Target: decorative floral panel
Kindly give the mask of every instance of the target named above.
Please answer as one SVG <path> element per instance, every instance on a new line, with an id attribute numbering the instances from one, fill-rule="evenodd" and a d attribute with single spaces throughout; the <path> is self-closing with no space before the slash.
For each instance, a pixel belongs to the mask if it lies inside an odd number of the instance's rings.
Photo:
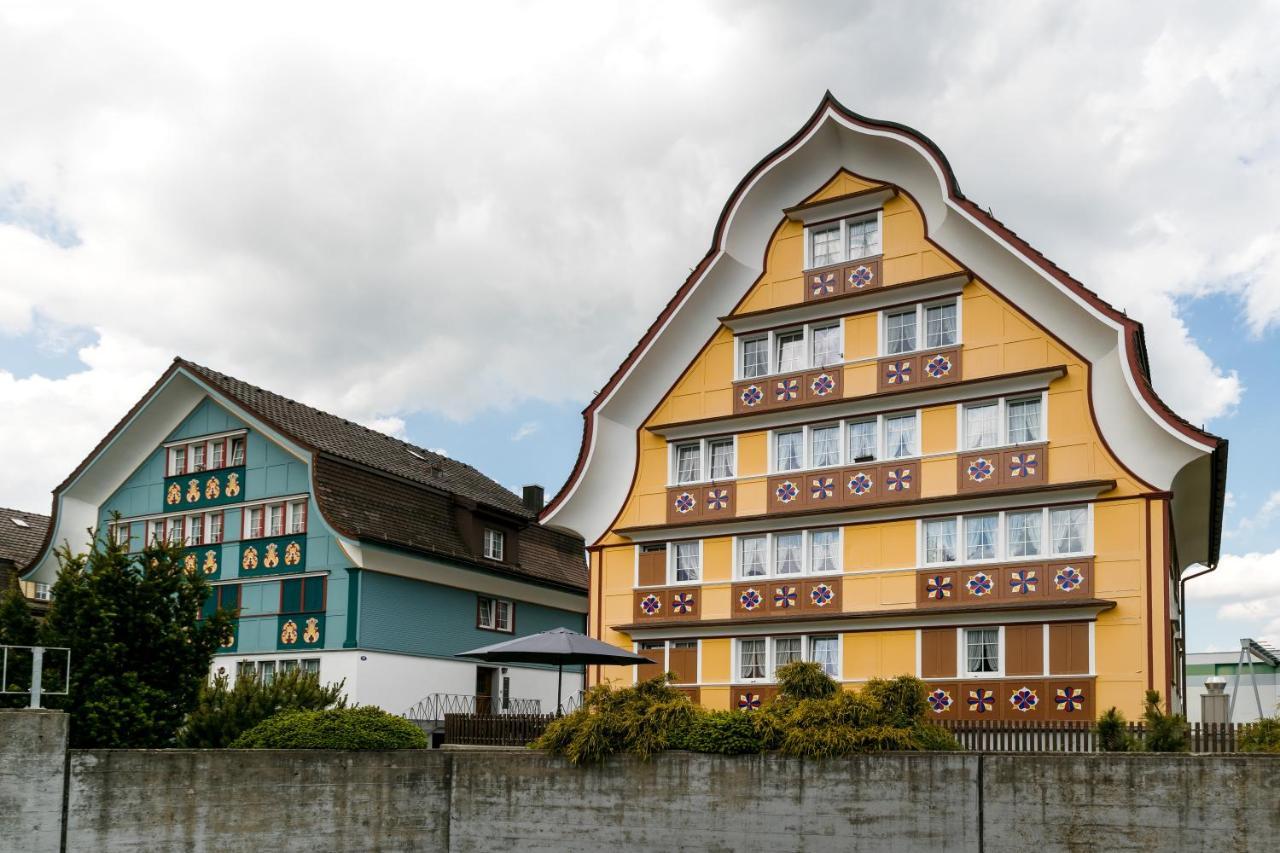
<path id="1" fill-rule="evenodd" d="M 240 543 L 239 556 L 239 577 L 265 576 L 300 572 L 305 569 L 306 543 L 306 534 L 296 534 L 288 536 L 249 540 Z"/>
<path id="2" fill-rule="evenodd" d="M 199 574 L 207 580 L 218 580 L 221 576 L 221 567 L 223 547 L 220 543 L 186 548 L 182 556 L 185 571 L 189 574 Z"/>
<path id="3" fill-rule="evenodd" d="M 820 613 L 839 612 L 842 608 L 842 580 L 840 575 L 832 575 L 816 579 L 805 579 L 800 585 L 800 591 L 799 602 L 801 611 L 805 613 Z"/>
<path id="4" fill-rule="evenodd" d="M 736 485 L 732 480 L 708 485 L 692 485 L 667 488 L 667 523 L 672 524 L 718 517 L 730 518 L 736 514 Z"/>
<path id="5" fill-rule="evenodd" d="M 734 384 L 734 413 L 739 414 L 770 410 L 840 398 L 843 394 L 843 370 L 838 364 L 825 368 L 739 381 Z"/>
<path id="6" fill-rule="evenodd" d="M 1038 488 L 1047 481 L 1047 444 L 1024 445 L 1012 450 L 971 451 L 957 456 L 957 490 L 962 493 L 996 489 Z"/>
<path id="7" fill-rule="evenodd" d="M 855 293 L 870 291 L 884 285 L 881 269 L 882 262 L 880 256 L 834 265 L 811 269 L 805 273 L 804 298 L 806 302 L 817 301 Z"/>
<path id="8" fill-rule="evenodd" d="M 166 477 L 164 481 L 164 493 L 161 511 L 168 512 L 192 510 L 240 502 L 245 499 L 244 492 L 245 469 L 243 465 L 230 468 Z"/>
<path id="9" fill-rule="evenodd" d="M 928 681 L 926 689 L 926 704 L 930 718 L 974 720 L 1000 720 L 1033 723 L 1051 720 L 1069 720 L 1092 721 L 1094 717 L 1093 695 L 1095 688 L 1095 677 L 1054 679 L 1013 677 L 997 679 L 954 681 Z"/>
<path id="10" fill-rule="evenodd" d="M 277 617 L 276 637 L 278 650 L 298 651 L 323 648 L 324 640 L 325 614 L 321 613 L 304 613 L 300 614 L 283 614 Z"/>
<path id="11" fill-rule="evenodd" d="M 920 384 L 926 386 L 951 383 L 961 379 L 961 352 L 958 347 L 939 350 L 927 351 L 919 355 L 920 372 L 919 377 Z"/>
<path id="12" fill-rule="evenodd" d="M 229 654 L 237 652 L 238 648 L 238 642 L 240 631 L 240 624 L 239 620 L 232 620 L 232 634 L 228 639 L 221 643 L 219 648 L 216 650 L 216 654 Z"/>
<path id="13" fill-rule="evenodd" d="M 776 685 L 768 684 L 748 684 L 744 685 L 732 685 L 730 693 L 730 708 L 735 710 L 752 711 L 759 710 L 766 706 L 777 697 L 779 689 Z"/>
<path id="14" fill-rule="evenodd" d="M 664 620 L 698 619 L 700 613 L 700 608 L 703 591 L 698 585 L 661 588 L 647 588 L 633 592 L 634 603 L 633 614 L 637 622 Z"/>
<path id="15" fill-rule="evenodd" d="M 772 598 L 775 587 L 783 587 L 783 584 L 773 584 L 771 579 L 763 578 L 757 581 L 736 583 L 731 588 L 732 617 L 746 617 L 761 616 L 775 611 Z M 785 586 L 798 586 L 798 584 L 789 584 Z"/>
<path id="16" fill-rule="evenodd" d="M 926 695 L 927 716 L 932 719 L 955 719 L 960 716 L 959 684 L 954 682 L 929 683 Z"/>
<path id="17" fill-rule="evenodd" d="M 917 606 L 930 607 L 997 602 L 1012 603 L 1033 600 L 1058 601 L 1092 598 L 1093 558 L 1086 558 L 1078 561 L 1023 563 L 1008 565 L 978 565 L 921 569 L 917 574 Z"/>

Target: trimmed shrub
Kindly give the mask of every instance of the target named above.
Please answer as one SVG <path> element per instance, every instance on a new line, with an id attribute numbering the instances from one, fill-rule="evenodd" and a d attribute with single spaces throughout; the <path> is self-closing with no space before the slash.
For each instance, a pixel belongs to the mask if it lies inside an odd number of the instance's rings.
<path id="1" fill-rule="evenodd" d="M 341 750 L 412 749 L 429 747 L 429 740 L 423 731 L 411 722 L 370 706 L 313 711 L 297 711 L 283 712 L 265 720 L 240 736 L 230 745 L 234 748 L 263 749 L 328 749 Z"/>
<path id="2" fill-rule="evenodd" d="M 915 749 L 926 751 L 954 751 L 962 749 L 961 744 L 949 730 L 933 722 L 923 721 L 914 724 L 911 728 L 911 738 Z"/>
<path id="3" fill-rule="evenodd" d="M 1108 752 L 1124 752 L 1133 751 L 1139 748 L 1137 742 L 1127 731 L 1127 725 L 1123 714 L 1115 707 L 1111 707 L 1100 716 L 1097 722 L 1096 728 L 1099 749 Z"/>
<path id="4" fill-rule="evenodd" d="M 757 753 L 762 751 L 761 739 L 757 731 L 755 719 L 764 715 L 738 711 L 714 711 L 698 714 L 693 720 L 684 739 L 684 748 L 698 752 L 731 755 Z"/>
<path id="5" fill-rule="evenodd" d="M 321 710 L 346 707 L 342 683 L 321 686 L 317 674 L 295 670 L 278 675 L 265 684 L 255 673 L 238 676 L 234 686 L 229 688 L 227 675 L 219 675 L 202 686 L 196 705 L 178 734 L 178 745 L 187 748 L 225 748 L 241 735 L 261 722 L 283 711 Z"/>
<path id="6" fill-rule="evenodd" d="M 879 718 L 884 724 L 899 728 L 910 727 L 915 721 L 925 719 L 927 690 L 923 681 L 910 676 L 903 675 L 890 680 L 880 679 L 872 679 L 866 683 L 860 692 L 872 703 L 879 706 L 880 712 Z"/>
<path id="7" fill-rule="evenodd" d="M 1190 750 L 1190 735 L 1185 718 L 1179 714 L 1166 714 L 1160 709 L 1161 694 L 1154 690 L 1148 690 L 1145 695 L 1143 719 L 1145 726 L 1145 735 L 1143 741 L 1143 750 L 1151 752 L 1186 752 Z"/>
<path id="8" fill-rule="evenodd" d="M 615 688 L 607 683 L 587 690 L 580 709 L 551 723 L 531 747 L 550 750 L 564 756 L 574 765 L 596 763 L 615 753 L 631 753 L 645 759 L 662 750 L 684 747 L 688 730 L 699 712 L 684 694 L 668 685 L 666 674 L 628 688 Z"/>
<path id="9" fill-rule="evenodd" d="M 1239 738 L 1237 748 L 1239 752 L 1267 753 L 1275 753 L 1280 754 L 1280 717 L 1261 718 L 1257 723 L 1248 727 Z"/>
<path id="10" fill-rule="evenodd" d="M 782 697 L 798 700 L 827 698 L 840 691 L 840 685 L 826 673 L 819 663 L 804 661 L 796 661 L 777 668 L 776 675 Z"/>

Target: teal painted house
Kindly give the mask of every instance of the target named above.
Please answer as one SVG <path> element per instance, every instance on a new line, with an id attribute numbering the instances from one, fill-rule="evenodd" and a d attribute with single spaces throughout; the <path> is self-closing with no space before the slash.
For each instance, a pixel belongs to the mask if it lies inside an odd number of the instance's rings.
<path id="1" fill-rule="evenodd" d="M 236 611 L 234 638 L 220 651 L 213 667 L 235 677 L 251 669 L 266 677 L 294 667 L 317 671 L 325 682 L 345 679 L 349 699 L 402 713 L 429 696 L 448 696 L 453 704 L 473 700 L 480 708 L 555 707 L 555 671 L 531 666 L 494 667 L 455 657 L 467 649 L 556 627 L 585 631 L 587 575 L 582 539 L 538 525 L 543 490 L 531 486 L 519 497 L 471 467 L 178 358 L 150 391 L 55 491 L 53 519 L 43 546 L 24 574 L 27 581 L 51 583 L 57 570 L 52 547 L 65 543 L 83 551 L 83 531 L 91 525 L 138 550 L 150 539 L 163 538 L 182 545 L 188 571 L 202 573 L 214 587 L 205 611 L 220 607 Z M 566 693 L 577 689 L 580 675 L 566 673 Z"/>

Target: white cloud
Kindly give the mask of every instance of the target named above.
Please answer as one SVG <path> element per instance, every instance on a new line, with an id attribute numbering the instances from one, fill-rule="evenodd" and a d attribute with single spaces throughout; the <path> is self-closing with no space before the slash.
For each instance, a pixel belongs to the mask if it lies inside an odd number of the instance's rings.
<path id="1" fill-rule="evenodd" d="M 539 424 L 533 421 L 529 421 L 521 424 L 513 434 L 510 439 L 514 442 L 518 442 L 532 435 L 537 432 L 539 428 Z"/>
<path id="2" fill-rule="evenodd" d="M 1261 505 L 1253 514 L 1240 519 L 1235 528 L 1224 533 L 1227 538 L 1233 538 L 1268 528 L 1280 512 L 1280 489 L 1270 493 Z M 1228 506 L 1232 506 L 1229 501 Z"/>
<path id="3" fill-rule="evenodd" d="M 398 438 L 404 439 L 406 436 L 406 422 L 401 418 L 392 416 L 375 418 L 365 421 L 363 425 L 373 430 Z"/>
<path id="4" fill-rule="evenodd" d="M 1158 16 L 1126 4 L 988 5 L 819 4 L 808 8 L 743 2 L 669 6 L 499 3 L 430 7 L 225 4 L 211 17 L 176 3 L 8 7 L 0 13 L 0 79 L 39 82 L 0 89 L 0 193 L 11 212 L 0 211 L 0 334 L 90 326 L 104 332 L 86 371 L 58 380 L 0 378 L 0 402 L 21 398 L 24 416 L 0 424 L 0 446 L 23 449 L 23 474 L 0 483 L 0 501 L 39 505 L 110 423 L 97 409 L 127 406 L 175 353 L 394 433 L 407 415 L 430 409 L 460 420 L 531 400 L 583 402 L 605 380 L 705 250 L 720 206 L 747 167 L 797 129 L 829 87 L 854 110 L 914 125 L 941 144 L 967 191 L 1087 284 L 1146 323 L 1157 390 L 1194 423 L 1229 412 L 1243 393 L 1237 376 L 1207 358 L 1181 320 L 1179 302 L 1209 291 L 1238 295 L 1254 335 L 1280 324 L 1280 228 L 1273 201 L 1280 193 L 1280 75 L 1266 71 L 1272 17 L 1262 3 L 1171 9 Z"/>
<path id="5" fill-rule="evenodd" d="M 1280 549 L 1267 553 L 1250 553 L 1242 555 L 1223 554 L 1217 570 L 1187 583 L 1188 603 L 1192 605 L 1208 605 L 1215 608 L 1215 614 L 1220 623 L 1234 625 L 1239 636 L 1250 636 L 1280 645 Z"/>

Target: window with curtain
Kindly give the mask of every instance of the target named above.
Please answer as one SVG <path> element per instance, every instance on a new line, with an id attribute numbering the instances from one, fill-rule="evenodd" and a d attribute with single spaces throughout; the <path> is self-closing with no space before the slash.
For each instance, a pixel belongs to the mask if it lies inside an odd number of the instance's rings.
<path id="1" fill-rule="evenodd" d="M 895 459 L 913 456 L 916 451 L 916 416 L 913 414 L 885 417 L 886 447 L 886 458 Z"/>
<path id="2" fill-rule="evenodd" d="M 952 562 L 957 560 L 956 543 L 957 523 L 954 517 L 944 519 L 932 519 L 924 521 L 925 562 L 930 564 Z"/>
<path id="3" fill-rule="evenodd" d="M 824 672 L 834 678 L 840 678 L 838 658 L 838 637 L 811 637 L 809 641 L 810 645 L 810 659 L 821 665 Z"/>
<path id="4" fill-rule="evenodd" d="M 701 456 L 700 445 L 696 443 L 691 444 L 678 445 L 676 449 L 676 483 L 681 484 L 695 482 L 701 478 Z"/>
<path id="5" fill-rule="evenodd" d="M 775 433 L 775 467 L 777 471 L 786 471 L 797 470 L 803 467 L 803 433 L 799 430 Z"/>
<path id="6" fill-rule="evenodd" d="M 698 543 L 694 542 L 675 543 L 674 551 L 675 567 L 675 582 L 698 581 L 700 574 L 700 559 Z"/>
<path id="7" fill-rule="evenodd" d="M 810 533 L 810 545 L 811 551 L 810 570 L 817 573 L 838 571 L 840 567 L 839 542 L 839 534 L 837 530 L 821 530 Z"/>
<path id="8" fill-rule="evenodd" d="M 1069 507 L 1060 509 L 1050 509 L 1049 514 L 1052 548 L 1052 552 L 1057 555 L 1081 554 L 1086 550 L 1087 536 L 1087 509 L 1083 507 Z"/>
<path id="9" fill-rule="evenodd" d="M 805 337 L 802 329 L 787 332 L 777 333 L 775 337 L 776 346 L 777 370 L 783 373 L 800 370 L 806 367 Z"/>
<path id="10" fill-rule="evenodd" d="M 774 638 L 774 663 L 775 671 L 784 665 L 802 660 L 801 640 L 797 637 Z"/>
<path id="11" fill-rule="evenodd" d="M 964 448 L 968 450 L 993 447 L 1000 443 L 999 434 L 998 402 L 990 402 L 965 406 L 964 412 Z"/>
<path id="12" fill-rule="evenodd" d="M 916 310 L 912 310 L 888 314 L 886 318 L 886 354 L 897 354 L 911 352 L 916 349 Z"/>
<path id="13" fill-rule="evenodd" d="M 733 467 L 734 444 L 733 439 L 721 439 L 708 442 L 708 450 L 710 458 L 710 478 L 716 480 L 732 478 L 734 474 Z"/>
<path id="14" fill-rule="evenodd" d="M 803 547 L 803 533 L 783 533 L 774 535 L 775 557 L 774 567 L 776 575 L 797 574 L 802 571 Z"/>
<path id="15" fill-rule="evenodd" d="M 879 254 L 881 250 L 878 221 L 877 217 L 873 216 L 860 220 L 847 222 L 848 238 L 848 260 L 854 260 Z"/>
<path id="16" fill-rule="evenodd" d="M 765 375 L 769 372 L 769 348 L 767 336 L 758 338 L 746 339 L 741 342 L 742 376 L 748 379 L 755 378 Z"/>
<path id="17" fill-rule="evenodd" d="M 871 420 L 848 423 L 848 462 L 875 460 L 877 453 L 876 447 L 877 443 L 877 422 L 872 418 Z"/>
<path id="18" fill-rule="evenodd" d="M 812 328 L 812 366 L 819 367 L 839 363 L 842 356 L 840 345 L 839 327 L 835 325 Z"/>
<path id="19" fill-rule="evenodd" d="M 1009 401 L 1006 405 L 1008 428 L 1008 442 L 1014 444 L 1041 441 L 1041 402 L 1038 397 L 1023 400 Z"/>
<path id="20" fill-rule="evenodd" d="M 966 548 L 966 560 L 972 561 L 996 559 L 998 552 L 998 516 L 994 514 L 968 516 L 964 517 L 964 525 Z"/>
<path id="21" fill-rule="evenodd" d="M 955 345 L 957 338 L 957 309 L 955 303 L 930 306 L 925 309 L 926 337 L 926 347 L 941 347 Z"/>
<path id="22" fill-rule="evenodd" d="M 1042 543 L 1042 512 L 1037 510 L 1018 512 L 1010 512 L 1006 514 L 1006 523 L 1008 544 L 1007 548 L 1009 557 L 1032 557 L 1041 555 Z"/>
<path id="23" fill-rule="evenodd" d="M 739 662 L 740 678 L 744 680 L 762 679 L 766 677 L 767 667 L 766 639 L 761 638 L 739 640 Z"/>
<path id="24" fill-rule="evenodd" d="M 739 560 L 740 576 L 745 577 L 759 577 L 767 574 L 767 539 L 764 535 L 739 538 Z"/>
<path id="25" fill-rule="evenodd" d="M 822 467 L 840 464 L 840 454 L 839 425 L 828 425 L 810 429 L 810 439 L 811 447 L 810 466 L 815 467 Z"/>
<path id="26" fill-rule="evenodd" d="M 968 675 L 999 672 L 999 629 L 984 628 L 982 629 L 966 629 L 966 665 Z"/>
<path id="27" fill-rule="evenodd" d="M 811 230 L 811 244 L 812 266 L 817 267 L 843 260 L 840 250 L 840 223 Z"/>

